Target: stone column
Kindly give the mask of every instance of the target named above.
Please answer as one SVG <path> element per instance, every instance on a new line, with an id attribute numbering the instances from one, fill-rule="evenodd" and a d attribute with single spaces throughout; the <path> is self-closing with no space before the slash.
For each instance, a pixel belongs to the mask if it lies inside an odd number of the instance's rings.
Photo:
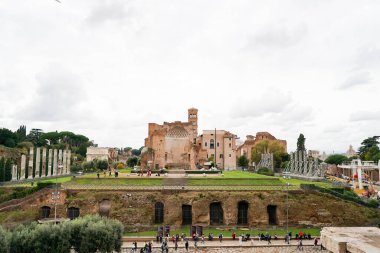
<path id="1" fill-rule="evenodd" d="M 71 150 L 68 150 L 67 157 L 67 174 L 70 174 L 71 172 Z"/>
<path id="2" fill-rule="evenodd" d="M 40 169 L 41 153 L 41 149 L 38 147 L 36 150 L 36 163 L 35 174 L 35 178 L 39 178 L 40 176 Z"/>
<path id="3" fill-rule="evenodd" d="M 53 176 L 59 175 L 58 174 L 58 153 L 57 149 L 54 149 L 53 152 Z"/>
<path id="4" fill-rule="evenodd" d="M 49 149 L 48 152 L 48 163 L 47 167 L 48 171 L 47 176 L 51 176 L 53 175 L 52 172 L 53 154 L 52 149 Z"/>
<path id="5" fill-rule="evenodd" d="M 63 173 L 62 174 L 63 170 L 63 164 L 62 159 L 63 155 L 62 154 L 62 150 L 60 150 L 62 149 L 58 150 L 58 175 L 62 175 Z"/>
<path id="6" fill-rule="evenodd" d="M 19 179 L 21 180 L 25 179 L 25 175 L 26 161 L 26 155 L 23 154 L 21 157 L 21 163 L 20 174 Z"/>
<path id="7" fill-rule="evenodd" d="M 17 181 L 17 165 L 12 165 L 12 181 Z"/>
<path id="8" fill-rule="evenodd" d="M 34 147 L 31 147 L 29 152 L 29 156 L 28 171 L 28 177 L 25 179 L 32 179 L 33 177 L 33 169 L 34 153 Z"/>
<path id="9" fill-rule="evenodd" d="M 47 159 L 46 154 L 47 150 L 44 146 L 44 148 L 42 148 L 42 160 L 41 177 L 45 177 L 46 175 L 47 166 L 46 165 L 46 157 Z"/>
<path id="10" fill-rule="evenodd" d="M 67 172 L 67 150 L 63 150 L 63 170 L 62 174 L 65 174 L 66 176 Z"/>

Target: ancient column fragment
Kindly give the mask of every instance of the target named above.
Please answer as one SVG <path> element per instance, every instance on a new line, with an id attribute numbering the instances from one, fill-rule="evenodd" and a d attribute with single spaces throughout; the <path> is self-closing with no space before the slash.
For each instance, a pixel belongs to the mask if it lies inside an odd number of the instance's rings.
<path id="1" fill-rule="evenodd" d="M 34 154 L 34 149 L 35 148 L 31 147 L 29 152 L 29 156 L 28 171 L 27 179 L 32 179 L 33 177 L 33 170 Z"/>
<path id="2" fill-rule="evenodd" d="M 62 175 L 63 173 L 63 164 L 62 157 L 63 159 L 62 151 L 64 151 L 60 149 L 59 151 L 58 149 L 58 175 Z"/>
<path id="3" fill-rule="evenodd" d="M 45 177 L 46 175 L 47 166 L 46 165 L 46 160 L 47 156 L 46 155 L 47 150 L 44 146 L 44 148 L 42 148 L 42 160 L 41 173 L 41 177 Z"/>
<path id="4" fill-rule="evenodd" d="M 53 174 L 54 176 L 58 175 L 58 151 L 59 150 L 55 149 L 53 151 Z"/>
<path id="5" fill-rule="evenodd" d="M 36 164 L 35 171 L 35 178 L 39 178 L 40 176 L 40 170 L 41 154 L 41 149 L 38 147 L 36 150 L 36 161 L 35 166 Z"/>
<path id="6" fill-rule="evenodd" d="M 67 174 L 70 174 L 71 172 L 71 150 L 68 150 L 67 157 Z"/>
<path id="7" fill-rule="evenodd" d="M 48 161 L 47 170 L 48 168 L 47 176 L 51 176 L 53 175 L 52 170 L 53 166 L 52 168 L 53 160 L 53 151 L 54 150 L 50 149 L 48 151 Z"/>
<path id="8" fill-rule="evenodd" d="M 17 181 L 17 165 L 12 165 L 12 181 Z"/>
<path id="9" fill-rule="evenodd" d="M 63 150 L 63 170 L 62 174 L 67 174 L 67 150 Z"/>
<path id="10" fill-rule="evenodd" d="M 21 180 L 25 179 L 25 175 L 26 161 L 26 155 L 23 154 L 21 157 L 21 163 L 20 174 L 19 179 Z"/>

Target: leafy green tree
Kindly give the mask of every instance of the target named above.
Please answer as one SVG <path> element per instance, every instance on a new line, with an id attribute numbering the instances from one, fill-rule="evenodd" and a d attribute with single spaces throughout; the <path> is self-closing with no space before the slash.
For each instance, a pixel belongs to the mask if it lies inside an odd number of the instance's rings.
<path id="1" fill-rule="evenodd" d="M 132 148 L 130 147 L 126 147 L 122 150 L 126 153 L 132 150 Z"/>
<path id="2" fill-rule="evenodd" d="M 108 168 L 108 161 L 106 160 L 98 160 L 97 163 L 97 168 L 101 170 L 107 170 Z"/>
<path id="3" fill-rule="evenodd" d="M 132 155 L 136 156 L 140 156 L 141 152 L 141 150 L 137 149 L 132 149 L 131 151 Z"/>
<path id="4" fill-rule="evenodd" d="M 333 164 L 337 165 L 341 164 L 345 161 L 348 161 L 348 158 L 346 156 L 338 154 L 335 154 L 331 155 L 327 158 L 326 158 L 325 162 L 329 164 Z"/>
<path id="5" fill-rule="evenodd" d="M 59 143 L 59 141 L 61 137 L 60 132 L 59 134 L 56 130 L 55 132 L 52 132 L 42 133 L 41 138 L 45 140 L 48 140 L 51 146 L 52 145 Z"/>
<path id="6" fill-rule="evenodd" d="M 243 155 L 239 157 L 238 160 L 238 166 L 243 167 L 248 167 L 249 161 L 245 155 Z"/>
<path id="7" fill-rule="evenodd" d="M 85 142 L 83 143 L 81 143 L 78 148 L 77 151 L 77 153 L 84 157 L 86 157 L 87 152 L 87 148 L 89 145 L 89 143 Z"/>
<path id="8" fill-rule="evenodd" d="M 297 141 L 297 151 L 304 151 L 306 150 L 305 145 L 305 140 L 306 140 L 303 134 L 301 133 L 298 138 Z"/>
<path id="9" fill-rule="evenodd" d="M 282 163 L 282 162 L 290 160 L 288 155 L 285 151 L 284 145 L 279 141 L 277 140 L 262 140 L 257 142 L 257 143 L 252 149 L 251 157 L 253 162 L 257 164 L 260 162 L 261 158 L 261 154 L 272 153 L 273 153 L 274 164 L 274 168 L 280 168 Z"/>
<path id="10" fill-rule="evenodd" d="M 0 182 L 4 182 L 5 180 L 5 159 L 3 156 L 0 160 Z"/>
<path id="11" fill-rule="evenodd" d="M 11 147 L 12 148 L 16 146 L 17 139 L 17 135 L 8 129 L 4 128 L 1 128 L 0 131 L 0 145 L 3 145 L 7 147 Z"/>
<path id="12" fill-rule="evenodd" d="M 138 162 L 138 158 L 136 157 L 129 157 L 127 160 L 127 165 L 128 167 L 132 167 L 136 166 Z"/>
<path id="13" fill-rule="evenodd" d="M 361 146 L 360 148 L 359 146 L 358 153 L 359 157 L 363 160 L 367 160 L 378 161 L 380 157 L 379 141 L 378 140 L 380 137 L 380 136 L 372 136 L 374 137 L 370 137 L 362 141 Z"/>

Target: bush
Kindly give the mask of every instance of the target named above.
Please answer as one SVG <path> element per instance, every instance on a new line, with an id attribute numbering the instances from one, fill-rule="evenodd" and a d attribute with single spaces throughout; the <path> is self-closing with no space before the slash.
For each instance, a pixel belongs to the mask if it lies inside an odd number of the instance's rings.
<path id="1" fill-rule="evenodd" d="M 96 167 L 94 162 L 92 161 L 88 161 L 90 162 L 83 162 L 82 164 L 82 168 L 84 172 L 94 172 L 96 171 Z"/>
<path id="2" fill-rule="evenodd" d="M 97 168 L 103 171 L 103 170 L 107 170 L 108 168 L 108 161 L 106 160 L 101 160 L 97 161 L 97 165 L 96 163 Z"/>
<path id="3" fill-rule="evenodd" d="M 270 176 L 273 176 L 274 174 L 275 173 L 271 170 L 265 167 L 261 167 L 263 168 L 259 168 L 257 172 L 259 174 Z"/>
<path id="4" fill-rule="evenodd" d="M 12 233 L 7 233 L 0 225 L 0 253 L 27 253 L 31 252 L 40 253 L 48 253 L 52 252 L 59 253 L 70 253 L 72 247 L 79 253 L 112 252 L 121 252 L 122 238 L 124 229 L 122 224 L 118 221 L 98 216 L 86 216 L 72 221 L 64 222 L 56 225 L 49 223 L 41 224 L 33 223 L 27 226 L 21 225 L 16 228 Z"/>
<path id="5" fill-rule="evenodd" d="M 121 170 L 119 169 L 124 169 L 124 165 L 122 163 L 118 163 L 120 164 L 117 164 L 116 169 Z"/>
<path id="6" fill-rule="evenodd" d="M 9 243 L 10 237 L 9 233 L 0 226 L 0 253 L 8 253 L 9 251 Z"/>

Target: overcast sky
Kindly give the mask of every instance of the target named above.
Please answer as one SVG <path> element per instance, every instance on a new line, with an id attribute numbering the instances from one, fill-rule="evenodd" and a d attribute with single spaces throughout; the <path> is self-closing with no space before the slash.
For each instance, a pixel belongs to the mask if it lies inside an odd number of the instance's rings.
<path id="1" fill-rule="evenodd" d="M 60 3 L 54 0 L 1 0 L 0 5 L 0 126 L 16 130 L 19 125 L 26 125 L 28 130 L 41 127 L 44 131 L 67 130 L 86 135 L 101 146 L 141 147 L 148 131 L 148 122 L 187 120 L 187 108 L 194 107 L 199 108 L 199 129 L 223 129 L 236 133 L 243 141 L 246 135 L 266 130 L 278 138 L 287 140 L 289 152 L 295 149 L 297 136 L 302 132 L 306 138 L 306 148 L 330 152 L 345 152 L 351 143 L 356 150 L 363 138 L 380 134 L 380 1 L 376 0 L 255 1 L 157 0 L 64 0 Z"/>

